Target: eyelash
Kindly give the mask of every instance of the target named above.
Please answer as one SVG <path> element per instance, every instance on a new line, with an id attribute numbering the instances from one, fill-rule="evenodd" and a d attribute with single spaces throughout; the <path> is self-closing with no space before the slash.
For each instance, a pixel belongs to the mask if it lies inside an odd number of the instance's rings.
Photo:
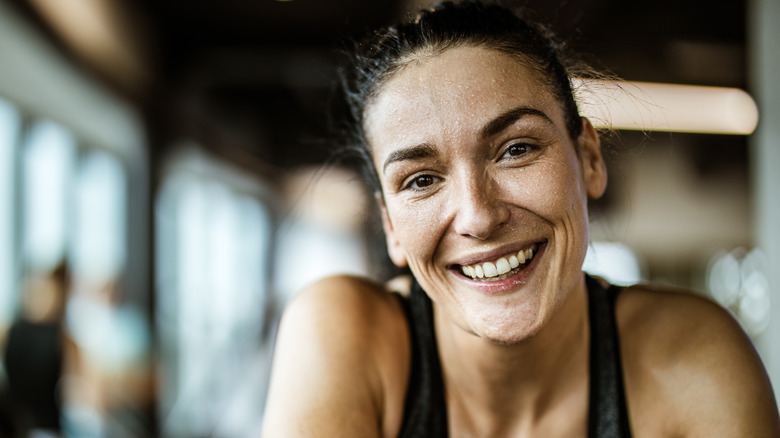
<path id="1" fill-rule="evenodd" d="M 507 146 L 501 158 L 506 158 L 519 157 L 540 149 L 540 146 L 534 144 L 528 143 L 518 142 L 520 143 L 514 143 Z M 509 155 L 511 150 L 520 147 L 525 149 L 521 154 L 515 155 Z"/>
<path id="2" fill-rule="evenodd" d="M 431 175 L 427 174 L 418 175 L 411 178 L 408 182 L 403 185 L 404 190 L 409 189 L 407 190 L 419 191 L 426 190 L 430 186 L 441 180 L 441 178 Z M 421 187 L 418 184 L 418 188 L 413 186 L 418 183 L 421 179 L 426 179 L 430 180 L 429 184 Z"/>

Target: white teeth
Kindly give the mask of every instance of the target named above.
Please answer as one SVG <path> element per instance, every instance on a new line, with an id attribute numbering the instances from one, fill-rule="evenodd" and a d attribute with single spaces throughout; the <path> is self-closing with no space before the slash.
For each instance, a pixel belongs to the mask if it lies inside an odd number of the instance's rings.
<path id="1" fill-rule="evenodd" d="M 533 244 L 532 246 L 524 250 L 517 251 L 518 253 L 507 258 L 503 257 L 494 262 L 488 262 L 471 266 L 462 266 L 461 268 L 464 275 L 474 279 L 479 278 L 491 278 L 501 276 L 508 273 L 512 270 L 532 259 L 537 248 L 537 244 Z"/>
<path id="2" fill-rule="evenodd" d="M 511 269 L 509 261 L 505 258 L 500 258 L 496 263 L 497 274 L 500 275 L 504 274 L 510 271 Z"/>
<path id="3" fill-rule="evenodd" d="M 498 272 L 496 267 L 497 266 L 492 263 L 488 262 L 482 265 L 483 270 L 485 277 L 494 277 L 498 275 Z"/>

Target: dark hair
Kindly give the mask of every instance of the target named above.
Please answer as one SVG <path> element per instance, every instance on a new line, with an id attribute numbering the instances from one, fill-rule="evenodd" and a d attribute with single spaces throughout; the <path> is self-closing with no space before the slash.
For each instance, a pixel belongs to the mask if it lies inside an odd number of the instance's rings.
<path id="1" fill-rule="evenodd" d="M 423 10 L 406 23 L 379 29 L 357 44 L 348 55 L 348 65 L 340 71 L 341 86 L 349 111 L 349 118 L 342 129 L 347 137 L 347 150 L 359 158 L 367 180 L 378 190 L 379 182 L 371 157 L 370 148 L 365 136 L 363 123 L 365 110 L 385 82 L 396 72 L 422 53 L 439 53 L 457 46 L 482 46 L 511 55 L 540 73 L 540 79 L 545 82 L 564 109 L 566 128 L 572 139 L 579 138 L 582 128 L 570 81 L 570 71 L 574 66 L 574 62 L 564 63 L 564 44 L 558 42 L 548 30 L 521 17 L 505 7 L 473 1 L 452 2 L 447 1 Z"/>

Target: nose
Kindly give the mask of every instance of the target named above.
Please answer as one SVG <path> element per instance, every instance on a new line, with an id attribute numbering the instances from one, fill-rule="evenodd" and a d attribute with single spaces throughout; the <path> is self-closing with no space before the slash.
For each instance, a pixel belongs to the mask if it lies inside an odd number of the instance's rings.
<path id="1" fill-rule="evenodd" d="M 510 212 L 508 207 L 500 198 L 499 187 L 492 179 L 484 175 L 476 176 L 472 175 L 471 177 L 462 178 L 462 182 L 458 184 L 458 188 L 451 196 L 451 202 L 453 209 L 453 228 L 458 234 L 482 240 L 488 239 L 509 220 Z"/>

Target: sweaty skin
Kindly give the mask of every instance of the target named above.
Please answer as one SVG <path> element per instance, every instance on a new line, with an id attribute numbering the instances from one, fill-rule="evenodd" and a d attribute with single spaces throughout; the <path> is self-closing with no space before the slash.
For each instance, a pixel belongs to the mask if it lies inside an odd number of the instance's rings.
<path id="1" fill-rule="evenodd" d="M 378 197 L 391 258 L 399 266 L 408 265 L 434 303 L 435 327 L 441 358 L 451 436 L 544 437 L 585 437 L 587 428 L 589 330 L 582 263 L 588 243 L 587 199 L 601 196 L 608 181 L 597 134 L 584 118 L 582 135 L 572 140 L 566 130 L 561 106 L 534 71 L 516 58 L 482 47 L 460 46 L 435 54 L 421 54 L 385 82 L 367 107 L 365 128 L 382 187 Z M 263 431 L 263 437 L 395 437 L 401 426 L 410 359 L 409 330 L 398 301 L 380 285 L 354 277 L 332 277 L 304 289 L 286 310 L 279 331 Z M 780 437 L 776 405 L 766 374 L 750 342 L 730 315 L 711 301 L 686 293 L 636 286 L 623 290 L 615 303 L 630 421 L 634 437 Z M 492 281 L 464 276 L 462 266 L 477 266 L 498 261 L 536 244 L 532 262 Z"/>
<path id="2" fill-rule="evenodd" d="M 539 331 L 574 290 L 583 293 L 581 270 L 588 242 L 587 198 L 601 196 L 606 184 L 606 173 L 595 134 L 583 137 L 579 147 L 568 136 L 561 107 L 532 70 L 508 56 L 479 48 L 463 47 L 409 65 L 387 82 L 367 113 L 366 130 L 383 189 L 385 230 L 392 258 L 397 265 L 407 265 L 435 303 L 461 329 L 496 342 L 518 343 Z M 470 280 L 452 266 L 490 261 L 534 244 L 544 245 L 532 274 L 511 284 Z M 428 152 L 385 164 L 391 153 L 423 146 Z M 504 122 L 502 128 L 485 133 L 485 127 L 507 114 L 516 114 Z M 462 68 L 473 63 L 478 69 Z"/>

